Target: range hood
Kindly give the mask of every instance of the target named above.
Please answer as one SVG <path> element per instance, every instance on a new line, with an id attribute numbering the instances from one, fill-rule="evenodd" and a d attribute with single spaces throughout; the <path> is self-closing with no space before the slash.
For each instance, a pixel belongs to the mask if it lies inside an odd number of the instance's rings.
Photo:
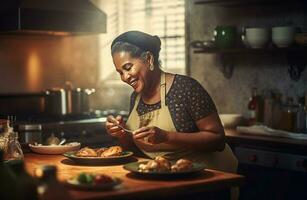
<path id="1" fill-rule="evenodd" d="M 1 0 L 0 7 L 0 33 L 15 34 L 45 34 L 60 35 L 83 34 L 93 34 L 106 32 L 106 14 L 92 3 L 91 1 L 87 0 Z"/>

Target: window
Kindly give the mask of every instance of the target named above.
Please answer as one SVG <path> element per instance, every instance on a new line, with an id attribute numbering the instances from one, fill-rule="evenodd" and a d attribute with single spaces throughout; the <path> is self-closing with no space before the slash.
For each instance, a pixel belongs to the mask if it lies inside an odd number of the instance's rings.
<path id="1" fill-rule="evenodd" d="M 146 32 L 153 35 L 158 35 L 161 40 L 161 46 L 160 59 L 162 63 L 162 67 L 165 71 L 177 73 L 181 74 L 185 74 L 185 12 L 184 0 L 173 0 L 169 1 L 161 0 L 105 0 L 99 2 L 99 6 L 107 13 L 107 33 L 100 36 L 100 45 L 101 49 L 100 60 L 100 79 L 103 83 L 106 79 L 108 83 L 118 83 L 120 79 L 119 75 L 115 71 L 110 53 L 110 46 L 113 39 L 118 35 L 126 31 L 133 30 L 138 30 Z"/>

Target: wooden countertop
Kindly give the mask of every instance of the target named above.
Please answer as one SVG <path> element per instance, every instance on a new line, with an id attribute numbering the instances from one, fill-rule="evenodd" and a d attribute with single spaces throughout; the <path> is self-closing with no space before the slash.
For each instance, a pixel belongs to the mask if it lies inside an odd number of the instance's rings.
<path id="1" fill-rule="evenodd" d="M 252 135 L 248 134 L 240 133 L 234 129 L 225 129 L 226 139 L 229 144 L 240 145 L 251 145 L 267 147 L 272 148 L 278 148 L 282 149 L 286 151 L 293 151 L 301 153 L 307 153 L 307 140 L 291 139 L 289 138 L 275 137 L 256 135 Z"/>
<path id="2" fill-rule="evenodd" d="M 123 183 L 113 190 L 107 191 L 83 191 L 69 190 L 75 199 L 124 199 L 142 199 L 150 197 L 151 198 L 165 198 L 174 195 L 178 196 L 203 192 L 211 192 L 217 190 L 223 190 L 228 189 L 233 186 L 238 186 L 242 185 L 244 181 L 244 176 L 207 169 L 202 173 L 192 177 L 169 179 L 146 179 L 138 177 L 123 169 L 122 165 L 96 166 L 83 166 L 77 165 L 68 159 L 60 155 L 42 155 L 31 153 L 25 154 L 25 162 L 27 171 L 33 175 L 35 169 L 42 165 L 49 164 L 56 165 L 58 170 L 58 178 L 60 181 L 64 181 L 68 178 L 81 172 L 90 172 L 103 173 L 120 178 Z"/>

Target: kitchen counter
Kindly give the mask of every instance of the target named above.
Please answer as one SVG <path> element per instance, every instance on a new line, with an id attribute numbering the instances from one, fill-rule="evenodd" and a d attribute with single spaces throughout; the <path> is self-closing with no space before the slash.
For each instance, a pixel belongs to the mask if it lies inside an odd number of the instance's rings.
<path id="1" fill-rule="evenodd" d="M 204 195 L 222 191 L 229 191 L 230 187 L 243 185 L 244 181 L 244 177 L 240 175 L 236 174 L 227 173 L 219 171 L 206 169 L 201 174 L 197 174 L 197 176 L 172 179 L 146 179 L 138 177 L 123 169 L 122 165 L 96 166 L 83 166 L 77 165 L 68 159 L 60 155 L 42 155 L 31 153 L 25 154 L 25 162 L 27 171 L 33 175 L 35 169 L 40 166 L 46 164 L 52 164 L 57 166 L 58 172 L 58 178 L 60 181 L 64 181 L 68 178 L 81 172 L 90 172 L 103 173 L 120 178 L 123 183 L 113 190 L 105 191 L 84 191 L 70 190 L 70 192 L 75 199 L 145 199 L 143 198 L 152 199 L 172 199 L 172 197 L 177 199 L 182 196 L 188 197 L 188 195 Z"/>
<path id="2" fill-rule="evenodd" d="M 294 153 L 307 154 L 307 140 L 303 140 L 286 138 L 278 137 L 274 137 L 255 135 L 240 133 L 234 129 L 226 129 L 225 131 L 227 143 L 231 145 L 246 145 L 257 146 L 265 148 L 274 148 L 283 149 L 283 150 L 288 152 L 290 151 Z"/>

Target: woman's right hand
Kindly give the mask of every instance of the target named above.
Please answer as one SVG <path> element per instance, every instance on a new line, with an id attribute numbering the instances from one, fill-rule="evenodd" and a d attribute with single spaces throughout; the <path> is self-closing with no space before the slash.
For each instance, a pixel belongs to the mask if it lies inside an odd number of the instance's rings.
<path id="1" fill-rule="evenodd" d="M 116 116 L 116 119 L 113 115 L 109 115 L 107 118 L 106 125 L 106 129 L 108 134 L 114 137 L 120 138 L 124 136 L 125 135 L 125 131 L 117 125 L 125 126 L 124 123 L 122 116 L 121 117 L 120 115 Z"/>

